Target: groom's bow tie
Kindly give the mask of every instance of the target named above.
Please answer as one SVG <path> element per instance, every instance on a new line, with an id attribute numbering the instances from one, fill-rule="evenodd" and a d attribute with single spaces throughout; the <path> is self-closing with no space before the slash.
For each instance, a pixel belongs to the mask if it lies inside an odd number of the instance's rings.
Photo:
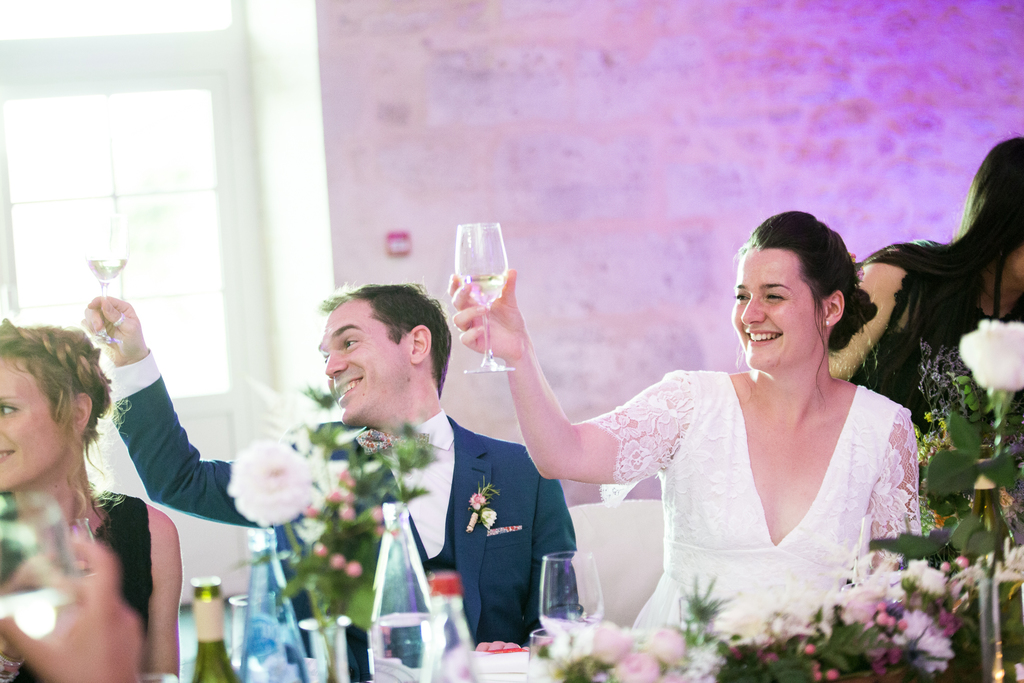
<path id="1" fill-rule="evenodd" d="M 356 440 L 367 453 L 373 454 L 391 448 L 398 437 L 378 430 L 371 429 L 367 429 L 356 436 Z M 428 434 L 417 434 L 416 439 L 424 444 L 430 443 Z"/>

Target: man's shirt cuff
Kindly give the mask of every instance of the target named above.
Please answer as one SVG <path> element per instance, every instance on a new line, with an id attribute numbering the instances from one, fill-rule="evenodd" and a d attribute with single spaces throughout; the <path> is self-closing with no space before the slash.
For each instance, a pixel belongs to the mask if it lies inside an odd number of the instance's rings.
<path id="1" fill-rule="evenodd" d="M 132 364 L 113 368 L 109 373 L 112 386 L 111 391 L 112 401 L 118 401 L 128 397 L 154 384 L 161 376 L 152 350 L 143 360 Z"/>

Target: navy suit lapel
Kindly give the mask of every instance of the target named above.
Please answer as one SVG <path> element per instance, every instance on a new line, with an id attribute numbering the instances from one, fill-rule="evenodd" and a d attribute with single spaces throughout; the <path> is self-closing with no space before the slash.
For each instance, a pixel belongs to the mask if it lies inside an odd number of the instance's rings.
<path id="1" fill-rule="evenodd" d="M 449 418 L 454 431 L 455 463 L 453 478 L 453 532 L 455 536 L 452 540 L 456 561 L 456 566 L 461 575 L 464 589 L 464 605 L 470 630 L 475 633 L 479 624 L 481 612 L 481 601 L 479 581 L 487 533 L 482 524 L 478 523 L 471 534 L 466 532 L 471 514 L 469 510 L 469 499 L 483 483 L 491 481 L 491 465 L 485 460 L 486 446 L 472 433 L 462 428 Z"/>

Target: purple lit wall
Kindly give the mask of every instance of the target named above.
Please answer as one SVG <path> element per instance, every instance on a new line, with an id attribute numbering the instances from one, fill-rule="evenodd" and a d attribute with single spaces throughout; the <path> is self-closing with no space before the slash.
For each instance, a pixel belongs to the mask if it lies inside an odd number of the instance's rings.
<path id="1" fill-rule="evenodd" d="M 456 223 L 501 221 L 512 266 L 520 271 L 519 296 L 548 377 L 571 419 L 590 417 L 618 405 L 674 368 L 736 370 L 736 343 L 729 319 L 735 251 L 757 224 L 773 213 L 796 208 L 812 212 L 846 237 L 849 249 L 862 257 L 887 243 L 915 238 L 947 240 L 955 228 L 970 179 L 988 149 L 999 140 L 1024 133 L 1024 5 L 1018 2 L 885 1 L 527 0 L 318 0 L 321 71 L 335 271 L 338 282 L 419 281 L 443 298 L 452 266 Z M 478 358 L 456 344 L 444 404 L 455 420 L 485 433 L 515 439 L 517 432 L 506 383 L 501 377 L 462 375 Z M 414 247 L 408 258 L 387 257 L 384 236 L 391 230 L 408 230 Z"/>

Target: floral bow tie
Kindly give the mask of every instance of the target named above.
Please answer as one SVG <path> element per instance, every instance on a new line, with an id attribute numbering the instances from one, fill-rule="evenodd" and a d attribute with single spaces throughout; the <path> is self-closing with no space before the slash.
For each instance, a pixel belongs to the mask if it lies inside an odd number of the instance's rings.
<path id="1" fill-rule="evenodd" d="M 371 429 L 367 429 L 356 436 L 356 440 L 365 451 L 371 454 L 383 451 L 391 448 L 399 437 L 377 430 Z M 429 444 L 429 435 L 425 434 L 417 434 L 416 438 L 421 444 Z"/>

